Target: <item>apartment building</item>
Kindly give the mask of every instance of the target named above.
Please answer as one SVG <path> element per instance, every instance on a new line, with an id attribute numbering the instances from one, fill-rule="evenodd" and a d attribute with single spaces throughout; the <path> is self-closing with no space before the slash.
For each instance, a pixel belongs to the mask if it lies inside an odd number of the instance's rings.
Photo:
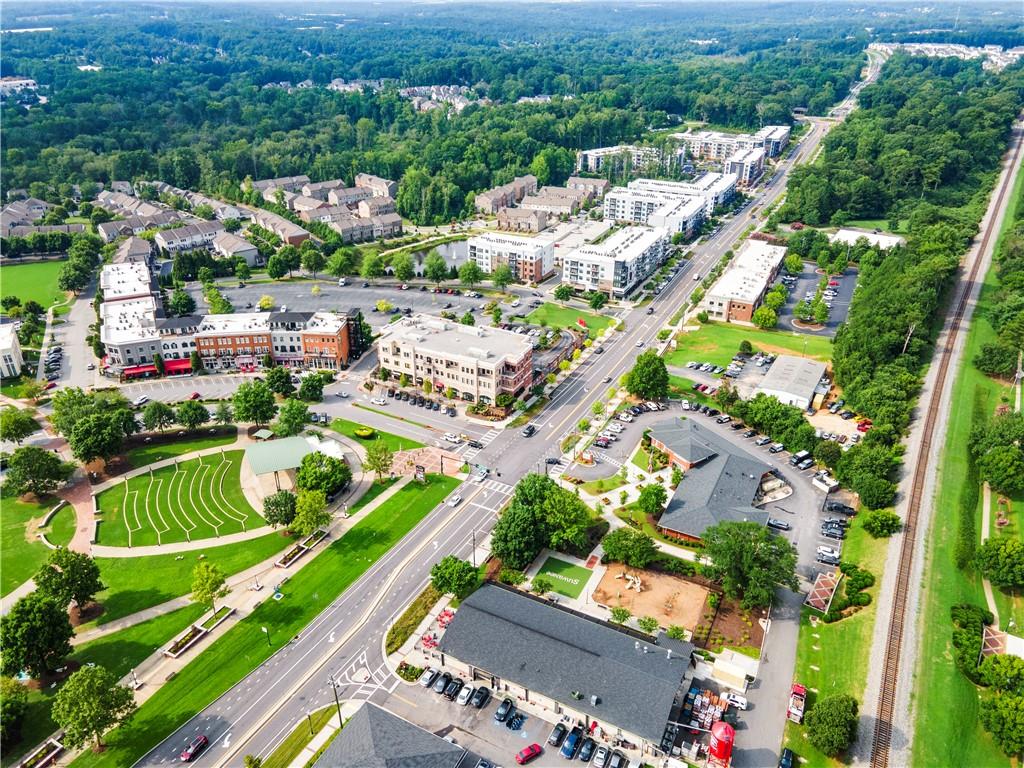
<path id="1" fill-rule="evenodd" d="M 207 206 L 213 211 L 215 219 L 222 220 L 247 218 L 243 209 L 235 205 L 215 199 L 201 193 L 176 187 L 161 181 L 140 182 L 140 185 L 148 186 L 159 194 L 167 194 L 179 197 L 187 201 L 193 210 L 200 206 Z M 116 187 L 112 185 L 113 191 L 118 191 Z M 129 191 L 132 185 L 128 185 Z"/>
<path id="2" fill-rule="evenodd" d="M 416 386 L 430 380 L 437 392 L 453 388 L 457 396 L 469 401 L 492 403 L 498 395 L 505 393 L 514 396 L 522 394 L 532 383 L 532 344 L 525 336 L 493 327 L 469 326 L 423 314 L 416 314 L 398 320 L 384 327 L 376 342 L 380 365 L 396 376 L 405 373 Z"/>
<path id="3" fill-rule="evenodd" d="M 755 183 L 763 174 L 765 154 L 764 149 L 760 148 L 753 149 L 742 149 L 738 150 L 728 157 L 723 165 L 723 170 L 727 173 L 737 175 L 737 186 L 748 187 Z"/>
<path id="4" fill-rule="evenodd" d="M 503 208 L 510 207 L 520 202 L 528 195 L 536 193 L 538 181 L 534 175 L 526 175 L 521 177 L 517 177 L 510 183 L 477 194 L 475 198 L 475 207 L 478 212 L 486 214 L 495 214 Z"/>
<path id="5" fill-rule="evenodd" d="M 612 189 L 604 198 L 604 219 L 608 221 L 627 222 L 662 227 L 672 233 L 682 233 L 688 237 L 699 227 L 706 214 L 706 206 L 702 198 L 670 190 L 654 190 L 640 188 L 631 183 L 629 187 Z"/>
<path id="6" fill-rule="evenodd" d="M 755 310 L 760 306 L 765 294 L 776 278 L 786 255 L 786 247 L 774 245 L 759 240 L 746 240 L 721 277 L 708 290 L 702 302 L 702 307 L 712 318 L 725 321 L 750 323 Z"/>
<path id="7" fill-rule="evenodd" d="M 540 241 L 535 238 L 507 234 L 488 233 L 468 239 L 468 258 L 474 261 L 485 273 L 491 273 L 501 264 L 508 265 L 517 280 L 526 283 L 540 283 L 554 272 L 554 248 L 552 243 Z"/>
<path id="8" fill-rule="evenodd" d="M 301 195 L 323 201 L 327 201 L 330 191 L 345 187 L 345 182 L 341 179 L 335 179 L 326 181 L 306 184 L 300 190 Z"/>
<path id="9" fill-rule="evenodd" d="M 100 309 L 100 338 L 106 352 L 106 362 L 108 366 L 123 367 L 151 364 L 155 355 L 162 352 L 162 342 L 156 326 L 156 302 L 152 294 L 115 301 L 105 300 Z"/>
<path id="10" fill-rule="evenodd" d="M 302 195 L 297 195 L 289 201 L 289 209 L 297 213 L 305 211 L 313 211 L 328 206 L 326 202 L 317 198 L 309 197 Z"/>
<path id="11" fill-rule="evenodd" d="M 662 151 L 656 147 L 644 147 L 632 145 L 617 145 L 615 146 L 578 151 L 576 162 L 576 172 L 600 173 L 607 170 L 610 166 L 614 169 L 621 169 L 628 166 L 632 171 L 652 163 L 660 163 L 662 159 Z"/>
<path id="12" fill-rule="evenodd" d="M 742 133 L 735 134 L 712 131 L 701 131 L 673 134 L 672 137 L 684 143 L 690 154 L 696 158 L 715 160 L 725 160 L 737 152 L 743 150 L 762 149 L 767 157 L 773 158 L 779 155 L 788 144 L 790 133 L 790 126 L 766 126 L 754 134 Z"/>
<path id="13" fill-rule="evenodd" d="M 779 156 L 788 144 L 791 136 L 791 127 L 787 125 L 775 125 L 771 126 L 767 126 L 758 131 L 755 135 L 762 142 L 760 146 L 764 150 L 767 157 L 773 158 Z"/>
<path id="14" fill-rule="evenodd" d="M 242 258 L 250 267 L 256 265 L 259 259 L 258 249 L 251 243 L 238 235 L 224 231 L 215 236 L 211 244 L 211 249 L 214 254 L 222 258 L 229 259 Z"/>
<path id="15" fill-rule="evenodd" d="M 329 190 L 327 199 L 331 206 L 352 206 L 358 204 L 360 201 L 369 199 L 373 197 L 373 190 L 367 187 L 354 187 L 348 188 L 342 187 Z"/>
<path id="16" fill-rule="evenodd" d="M 503 208 L 497 212 L 497 229 L 516 232 L 526 232 L 539 233 L 547 228 L 549 218 L 547 212 L 542 210 L 527 210 L 519 208 Z"/>
<path id="17" fill-rule="evenodd" d="M 99 193 L 94 201 L 94 205 L 114 215 L 127 217 L 132 216 L 151 216 L 171 209 L 159 203 L 145 201 L 128 194 L 104 190 Z"/>
<path id="18" fill-rule="evenodd" d="M 160 337 L 162 353 L 166 366 L 180 367 L 183 372 L 191 369 L 191 365 L 186 369 L 180 361 L 190 361 L 191 353 L 196 350 L 195 339 L 195 334 L 202 322 L 204 316 L 198 315 L 190 315 L 175 317 L 157 317 L 155 323 Z"/>
<path id="19" fill-rule="evenodd" d="M 154 236 L 154 242 L 158 249 L 169 254 L 209 247 L 217 236 L 225 232 L 223 223 L 216 221 L 198 221 L 178 228 L 161 230 Z"/>
<path id="20" fill-rule="evenodd" d="M 271 212 L 260 209 L 254 209 L 252 216 L 254 223 L 273 233 L 286 243 L 297 246 L 309 238 L 309 232 L 287 219 Z"/>
<path id="21" fill-rule="evenodd" d="M 354 182 L 357 188 L 362 188 L 369 189 L 372 193 L 374 197 L 388 197 L 393 199 L 397 197 L 398 190 L 398 186 L 397 182 L 370 174 L 362 173 L 356 175 Z"/>
<path id="22" fill-rule="evenodd" d="M 580 209 L 578 200 L 562 195 L 545 193 L 526 197 L 522 200 L 519 207 L 524 210 L 531 211 L 541 211 L 552 217 L 570 216 L 575 214 Z"/>
<path id="23" fill-rule="evenodd" d="M 716 208 L 732 199 L 736 190 L 737 179 L 736 174 L 708 172 L 689 182 L 667 181 L 648 179 L 637 179 L 629 183 L 629 188 L 659 192 L 665 194 L 700 198 L 704 203 L 706 216 L 711 216 Z"/>
<path id="24" fill-rule="evenodd" d="M 252 181 L 250 186 L 253 190 L 261 193 L 265 190 L 272 187 L 281 189 L 291 192 L 297 192 L 304 186 L 310 183 L 309 175 L 300 175 L 294 176 L 282 177 Z M 243 181 L 240 186 L 244 190 L 247 183 Z"/>
<path id="25" fill-rule="evenodd" d="M 147 240 L 133 235 L 126 238 L 118 247 L 112 260 L 112 264 L 118 264 L 134 262 L 148 263 L 152 255 L 152 244 Z"/>
<path id="26" fill-rule="evenodd" d="M 125 263 L 105 265 L 102 269 L 100 275 L 99 284 L 103 297 L 104 303 L 108 303 L 152 296 L 155 290 L 148 265 L 144 262 L 125 262 Z"/>
<path id="27" fill-rule="evenodd" d="M 563 256 L 562 281 L 581 291 L 601 291 L 613 298 L 625 298 L 644 282 L 667 257 L 670 240 L 669 231 L 659 227 L 653 228 L 633 226 L 627 226 L 617 231 L 600 243 L 583 245 Z"/>
<path id="28" fill-rule="evenodd" d="M 284 206 L 290 209 L 292 201 L 299 196 L 299 193 L 277 187 L 269 187 L 261 190 L 261 196 L 264 201 L 271 204 Z"/>
<path id="29" fill-rule="evenodd" d="M 368 199 L 359 201 L 357 206 L 358 216 L 365 218 L 396 213 L 396 205 L 393 198 L 386 196 L 377 196 Z"/>
<path id="30" fill-rule="evenodd" d="M 23 357 L 19 341 L 13 323 L 2 323 L 0 327 L 0 375 L 4 378 L 14 378 L 19 376 L 24 365 Z"/>
<path id="31" fill-rule="evenodd" d="M 566 188 L 568 189 L 581 191 L 588 194 L 593 199 L 602 199 L 610 187 L 610 183 L 607 179 L 599 178 L 591 178 L 575 176 L 570 176 L 566 182 Z"/>

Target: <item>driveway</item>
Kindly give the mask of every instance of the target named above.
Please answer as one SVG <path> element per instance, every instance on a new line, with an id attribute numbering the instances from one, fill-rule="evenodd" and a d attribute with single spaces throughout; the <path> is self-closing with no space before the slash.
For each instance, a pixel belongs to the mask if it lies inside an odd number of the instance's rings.
<path id="1" fill-rule="evenodd" d="M 629 423 L 618 422 L 624 429 L 619 435 L 619 439 L 612 442 L 608 448 L 591 447 L 591 451 L 597 459 L 597 463 L 589 465 L 574 462 L 564 474 L 587 481 L 610 477 L 618 473 L 621 467 L 628 462 L 631 455 L 639 442 L 644 431 L 659 422 L 668 419 L 671 411 L 645 412 L 635 416 L 633 421 Z"/>
<path id="2" fill-rule="evenodd" d="M 840 285 L 833 287 L 837 292 L 826 326 L 819 330 L 806 329 L 793 324 L 795 317 L 793 311 L 797 303 L 809 294 L 813 297 L 822 276 L 812 265 L 805 263 L 805 269 L 797 276 L 798 280 L 790 290 L 788 302 L 779 312 L 779 327 L 787 328 L 799 333 L 832 337 L 837 332 L 838 328 L 847 318 L 857 280 L 858 272 L 854 269 L 847 269 L 841 277 L 835 278 Z"/>

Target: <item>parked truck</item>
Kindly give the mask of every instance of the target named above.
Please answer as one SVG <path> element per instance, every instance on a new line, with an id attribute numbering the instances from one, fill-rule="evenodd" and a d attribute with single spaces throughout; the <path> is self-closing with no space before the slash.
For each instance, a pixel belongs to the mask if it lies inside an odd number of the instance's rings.
<path id="1" fill-rule="evenodd" d="M 806 689 L 804 685 L 797 683 L 793 683 L 790 696 L 788 710 L 788 719 L 798 724 L 802 723 L 804 713 L 806 698 Z"/>

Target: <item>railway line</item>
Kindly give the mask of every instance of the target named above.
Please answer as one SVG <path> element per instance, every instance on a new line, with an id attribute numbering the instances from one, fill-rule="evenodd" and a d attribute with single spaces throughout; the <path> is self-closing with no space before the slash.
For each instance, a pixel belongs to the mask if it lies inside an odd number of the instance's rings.
<path id="1" fill-rule="evenodd" d="M 992 237 L 998 233 L 998 216 L 991 216 L 966 274 L 959 284 L 959 291 L 944 343 L 937 351 L 935 383 L 926 410 L 909 493 L 891 614 L 885 647 L 881 686 L 879 694 L 870 759 L 871 768 L 888 768 L 901 660 L 908 594 L 911 584 L 917 525 L 927 485 L 929 462 L 938 458 L 941 449 L 942 435 L 936 434 L 943 394 L 954 358 L 955 342 L 962 329 L 971 293 L 971 287 L 979 278 L 979 272 Z M 1013 132 L 1013 148 L 1009 166 L 1011 171 L 1002 176 L 993 211 L 1000 211 L 1012 187 L 1014 176 L 1012 169 L 1020 160 L 1024 139 L 1024 128 L 1016 126 Z"/>

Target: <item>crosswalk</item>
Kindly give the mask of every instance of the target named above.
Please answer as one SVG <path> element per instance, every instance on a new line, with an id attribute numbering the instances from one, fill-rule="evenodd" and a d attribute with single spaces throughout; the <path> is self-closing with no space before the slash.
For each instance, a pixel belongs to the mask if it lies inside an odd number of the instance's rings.
<path id="1" fill-rule="evenodd" d="M 491 429 L 477 441 L 484 447 L 479 449 L 477 448 L 466 447 L 465 451 L 461 454 L 465 460 L 473 460 L 477 455 L 500 435 L 502 431 L 497 429 Z"/>
<path id="2" fill-rule="evenodd" d="M 623 462 L 603 452 L 598 451 L 594 453 L 600 460 L 618 468 L 620 468 L 623 466 Z"/>

